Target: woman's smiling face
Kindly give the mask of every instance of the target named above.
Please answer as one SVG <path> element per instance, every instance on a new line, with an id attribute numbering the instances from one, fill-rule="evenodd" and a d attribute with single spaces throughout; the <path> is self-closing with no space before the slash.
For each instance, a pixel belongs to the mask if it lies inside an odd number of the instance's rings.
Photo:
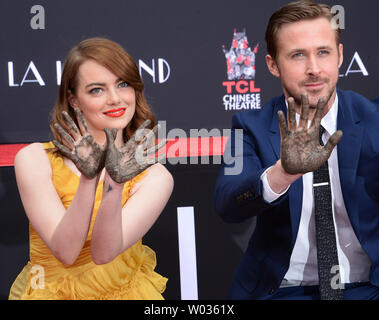
<path id="1" fill-rule="evenodd" d="M 78 69 L 78 84 L 74 95 L 70 94 L 70 106 L 79 108 L 83 114 L 86 121 L 89 131 L 99 143 L 103 143 L 105 140 L 104 128 L 116 128 L 120 130 L 124 129 L 134 116 L 136 104 L 135 90 L 111 71 L 100 64 L 93 60 L 85 60 Z"/>

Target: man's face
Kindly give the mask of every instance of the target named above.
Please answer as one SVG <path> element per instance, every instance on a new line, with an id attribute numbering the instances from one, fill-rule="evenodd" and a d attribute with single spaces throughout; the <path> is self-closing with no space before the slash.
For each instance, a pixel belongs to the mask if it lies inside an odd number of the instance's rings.
<path id="1" fill-rule="evenodd" d="M 342 43 L 337 48 L 335 30 L 333 30 L 329 21 L 325 18 L 318 18 L 316 19 L 284 24 L 277 33 L 277 56 L 275 60 L 270 56 L 266 56 L 266 61 L 270 71 L 274 75 L 280 78 L 286 99 L 292 97 L 295 99 L 297 110 L 300 110 L 301 93 L 307 94 L 311 108 L 310 117 L 313 116 L 313 111 L 318 101 L 322 97 L 327 104 L 325 110 L 324 115 L 329 110 L 334 101 L 339 73 L 339 68 L 342 63 Z"/>

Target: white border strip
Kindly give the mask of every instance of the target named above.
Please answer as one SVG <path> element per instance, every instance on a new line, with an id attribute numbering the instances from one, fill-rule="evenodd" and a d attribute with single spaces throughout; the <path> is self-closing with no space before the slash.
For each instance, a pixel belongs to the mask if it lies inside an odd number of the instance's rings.
<path id="1" fill-rule="evenodd" d="M 196 255 L 195 225 L 194 216 L 194 207 L 178 207 L 177 211 L 178 231 L 179 249 L 180 277 L 181 295 L 181 300 L 198 300 L 197 262 Z"/>

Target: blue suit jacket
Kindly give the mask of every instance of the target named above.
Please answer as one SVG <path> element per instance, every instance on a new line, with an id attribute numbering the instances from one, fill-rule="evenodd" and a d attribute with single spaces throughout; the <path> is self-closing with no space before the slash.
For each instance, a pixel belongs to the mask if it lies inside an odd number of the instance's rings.
<path id="1" fill-rule="evenodd" d="M 240 222 L 253 216 L 257 217 L 256 227 L 234 277 L 230 292 L 230 298 L 241 299 L 257 299 L 279 287 L 282 280 L 289 267 L 290 258 L 298 232 L 301 212 L 303 188 L 302 177 L 293 183 L 285 195 L 270 204 L 262 199 L 262 185 L 260 177 L 264 170 L 273 165 L 280 157 L 280 133 L 277 115 L 278 109 L 286 113 L 284 95 L 271 100 L 260 110 L 250 110 L 235 114 L 232 121 L 232 134 L 226 148 L 231 148 L 232 155 L 243 157 L 243 169 L 239 175 L 224 175 L 224 168 L 229 166 L 223 162 L 216 184 L 214 195 L 214 209 L 226 222 Z M 363 249 L 368 255 L 371 261 L 370 282 L 379 287 L 379 205 L 372 193 L 374 187 L 366 183 L 373 169 L 372 164 L 375 163 L 375 170 L 379 171 L 379 165 L 375 160 L 379 153 L 379 106 L 354 92 L 337 90 L 339 101 L 337 128 L 343 131 L 343 136 L 337 148 L 340 181 L 345 205 L 354 231 Z M 243 151 L 239 154 L 235 154 L 235 129 L 243 129 Z M 367 169 L 365 164 L 371 164 L 371 169 Z"/>

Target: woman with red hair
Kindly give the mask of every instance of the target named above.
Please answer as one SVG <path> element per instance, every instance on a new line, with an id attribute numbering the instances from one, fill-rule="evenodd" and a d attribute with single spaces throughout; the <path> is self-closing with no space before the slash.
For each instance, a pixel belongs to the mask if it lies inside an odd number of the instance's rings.
<path id="1" fill-rule="evenodd" d="M 16 279 L 10 291 L 9 299 L 163 299 L 162 294 L 165 289 L 167 279 L 153 271 L 156 264 L 155 252 L 142 243 L 142 238 L 158 218 L 170 197 L 173 187 L 173 177 L 154 155 L 164 142 L 155 145 L 156 126 L 154 117 L 145 100 L 143 83 L 136 63 L 117 43 L 103 38 L 93 38 L 82 41 L 70 51 L 64 66 L 59 94 L 53 113 L 50 126 L 54 136 L 53 143 L 34 143 L 19 151 L 15 159 L 16 178 L 24 208 L 30 222 L 30 260 Z"/>

